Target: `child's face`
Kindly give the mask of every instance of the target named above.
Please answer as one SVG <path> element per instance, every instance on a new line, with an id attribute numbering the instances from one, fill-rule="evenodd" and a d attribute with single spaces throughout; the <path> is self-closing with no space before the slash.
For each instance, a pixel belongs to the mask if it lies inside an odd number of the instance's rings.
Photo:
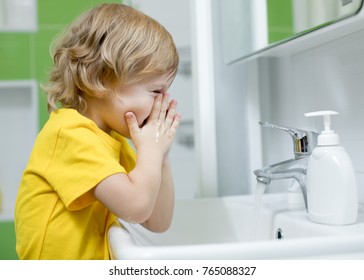
<path id="1" fill-rule="evenodd" d="M 142 127 L 149 116 L 151 112 L 155 97 L 166 92 L 170 85 L 171 81 L 169 76 L 165 75 L 152 80 L 134 85 L 122 87 L 118 90 L 117 94 L 113 94 L 109 97 L 104 99 L 97 99 L 97 102 L 92 102 L 88 108 L 86 115 L 88 117 L 95 121 L 99 128 L 109 133 L 112 129 L 125 137 L 130 138 L 129 130 L 125 120 L 125 114 L 128 112 L 133 112 L 136 116 L 139 126 Z"/>

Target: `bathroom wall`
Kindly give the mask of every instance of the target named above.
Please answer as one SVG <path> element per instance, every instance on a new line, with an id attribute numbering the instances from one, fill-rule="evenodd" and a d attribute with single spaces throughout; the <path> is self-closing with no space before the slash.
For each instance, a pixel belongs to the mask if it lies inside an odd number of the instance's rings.
<path id="1" fill-rule="evenodd" d="M 2 134 L 0 141 L 0 190 L 2 198 L 0 202 L 0 221 L 2 217 L 12 219 L 19 182 L 33 145 L 33 143 L 38 131 L 37 90 L 36 92 L 37 84 L 33 81 L 26 81 L 8 82 L 0 81 L 0 130 Z"/>

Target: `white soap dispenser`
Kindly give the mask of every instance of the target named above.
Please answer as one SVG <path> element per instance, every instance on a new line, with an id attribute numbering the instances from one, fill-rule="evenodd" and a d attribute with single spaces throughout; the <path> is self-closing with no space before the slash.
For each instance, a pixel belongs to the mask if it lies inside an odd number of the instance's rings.
<path id="1" fill-rule="evenodd" d="M 337 225 L 343 225 L 355 223 L 357 218 L 358 210 L 357 185 L 355 172 L 350 158 L 345 150 L 340 144 L 339 136 L 330 128 L 330 115 L 335 115 L 339 113 L 333 111 L 317 111 L 319 112 L 306 113 L 305 117 L 319 116 L 323 116 L 324 120 L 324 129 L 318 137 L 318 145 L 313 151 L 308 161 L 307 174 L 307 196 L 309 217 L 311 221 L 324 224 Z"/>

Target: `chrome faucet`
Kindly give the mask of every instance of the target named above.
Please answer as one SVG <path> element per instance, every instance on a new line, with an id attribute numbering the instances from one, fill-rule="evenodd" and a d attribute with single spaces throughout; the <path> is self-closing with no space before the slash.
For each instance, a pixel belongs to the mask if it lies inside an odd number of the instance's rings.
<path id="1" fill-rule="evenodd" d="M 266 122 L 258 122 L 263 127 L 279 129 L 287 132 L 292 136 L 294 152 L 295 157 L 292 159 L 273 164 L 254 171 L 258 181 L 268 185 L 269 185 L 272 180 L 292 178 L 298 181 L 302 192 L 306 209 L 307 211 L 307 194 L 306 179 L 308 158 L 317 144 L 318 133 L 310 131 L 276 125 Z"/>

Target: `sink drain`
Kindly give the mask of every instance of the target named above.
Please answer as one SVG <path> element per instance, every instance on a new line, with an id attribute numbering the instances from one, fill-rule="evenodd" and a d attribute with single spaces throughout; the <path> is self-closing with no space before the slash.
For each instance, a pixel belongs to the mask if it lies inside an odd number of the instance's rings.
<path id="1" fill-rule="evenodd" d="M 278 228 L 276 231 L 275 238 L 276 240 L 280 240 L 283 239 L 283 232 L 281 228 Z"/>

